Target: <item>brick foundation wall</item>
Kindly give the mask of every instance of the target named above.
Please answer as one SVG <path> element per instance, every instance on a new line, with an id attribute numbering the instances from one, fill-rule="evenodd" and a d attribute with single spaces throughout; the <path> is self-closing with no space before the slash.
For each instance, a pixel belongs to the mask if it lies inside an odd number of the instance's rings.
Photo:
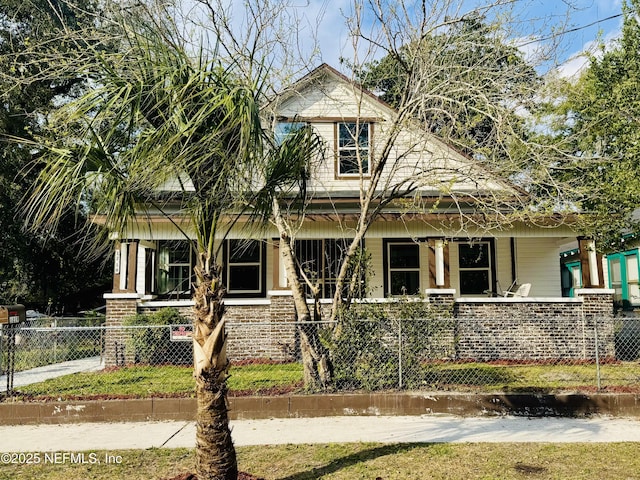
<path id="1" fill-rule="evenodd" d="M 298 343 L 295 323 L 295 311 L 292 296 L 273 296 L 268 305 L 228 305 L 225 314 L 227 323 L 228 343 L 227 352 L 231 360 L 266 359 L 277 361 L 292 361 L 297 359 Z"/>
<path id="2" fill-rule="evenodd" d="M 583 302 L 567 301 L 539 301 L 535 299 L 520 299 L 516 302 L 456 301 L 455 312 L 457 331 L 456 358 L 484 361 L 497 360 L 530 360 L 537 361 L 565 359 L 594 361 L 597 353 L 601 359 L 615 356 L 615 346 L 612 298 L 610 294 L 595 294 L 583 296 Z M 599 342 L 596 350 L 596 337 Z"/>
<path id="3" fill-rule="evenodd" d="M 591 293 L 587 289 L 582 295 L 582 301 L 553 299 L 520 299 L 507 301 L 483 298 L 455 300 L 452 293 L 429 293 L 425 300 L 434 307 L 432 317 L 440 322 L 436 335 L 432 326 L 425 326 L 425 334 L 433 336 L 428 348 L 435 357 L 482 361 L 497 360 L 529 360 L 538 361 L 566 359 L 592 361 L 596 355 L 596 337 L 598 341 L 597 352 L 601 359 L 616 357 L 612 294 L 608 293 Z M 267 300 L 254 304 L 229 301 L 226 312 L 228 340 L 228 355 L 232 360 L 265 359 L 277 361 L 293 361 L 299 359 L 299 340 L 295 323 L 296 314 L 291 295 L 276 295 Z M 137 299 L 107 299 L 107 326 L 121 325 L 124 318 L 138 312 L 149 312 L 161 307 L 136 307 Z M 134 359 L 127 357 L 125 332 L 110 329 L 107 333 L 105 356 L 107 365 L 130 363 Z M 178 308 L 185 315 L 191 316 L 191 306 Z M 393 303 L 382 308 L 394 309 Z"/>
<path id="4" fill-rule="evenodd" d="M 586 321 L 594 328 L 597 333 L 599 351 L 598 353 L 601 358 L 614 358 L 618 356 L 616 349 L 616 339 L 613 300 L 613 295 L 605 293 L 590 293 L 589 289 L 583 290 L 578 289 L 578 294 L 583 300 L 583 311 Z M 595 340 L 592 346 L 593 351 L 595 348 Z"/>
<path id="5" fill-rule="evenodd" d="M 233 300 L 228 302 L 225 315 L 227 323 L 228 344 L 227 353 L 231 361 L 260 359 L 276 361 L 296 361 L 299 356 L 299 341 L 295 324 L 296 315 L 292 297 L 287 295 L 272 296 L 270 301 L 252 305 L 234 304 Z M 152 303 L 137 306 L 137 299 L 107 299 L 107 326 L 116 327 L 122 325 L 125 318 L 139 313 L 148 314 L 166 307 Z M 107 366 L 113 366 L 133 363 L 134 358 L 127 350 L 127 331 L 114 328 L 106 331 L 105 360 Z M 193 312 L 191 305 L 171 306 L 188 318 L 192 318 Z"/>
<path id="6" fill-rule="evenodd" d="M 106 323 L 107 329 L 105 337 L 105 366 L 111 366 L 122 365 L 132 363 L 134 359 L 130 352 L 127 352 L 127 334 L 125 330 L 110 327 L 118 327 L 122 325 L 125 318 L 135 315 L 137 312 L 137 298 L 108 298 L 106 301 Z"/>

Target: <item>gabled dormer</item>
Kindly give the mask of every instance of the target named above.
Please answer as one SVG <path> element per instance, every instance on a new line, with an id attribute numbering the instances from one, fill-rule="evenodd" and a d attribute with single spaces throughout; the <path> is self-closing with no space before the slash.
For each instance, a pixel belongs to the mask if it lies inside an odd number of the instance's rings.
<path id="1" fill-rule="evenodd" d="M 265 113 L 272 119 L 276 140 L 302 125 L 311 125 L 324 140 L 326 147 L 324 160 L 316 166 L 310 186 L 316 196 L 329 196 L 333 198 L 358 197 L 358 193 L 374 175 L 380 174 L 380 191 L 404 185 L 412 188 L 425 196 L 437 197 L 491 194 L 519 195 L 523 193 L 502 179 L 480 167 L 478 163 L 424 130 L 418 122 L 410 118 L 400 121 L 398 112 L 375 95 L 330 66 L 323 64 L 291 86 L 266 106 Z M 386 165 L 377 172 L 382 157 L 386 159 Z"/>

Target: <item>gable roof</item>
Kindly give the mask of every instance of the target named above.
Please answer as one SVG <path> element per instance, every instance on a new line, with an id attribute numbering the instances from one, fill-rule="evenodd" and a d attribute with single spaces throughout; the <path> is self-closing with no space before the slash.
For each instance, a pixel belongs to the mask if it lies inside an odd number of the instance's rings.
<path id="1" fill-rule="evenodd" d="M 369 90 L 365 88 L 359 83 L 343 74 L 333 67 L 325 63 L 323 63 L 305 75 L 291 85 L 278 95 L 278 99 L 282 102 L 295 95 L 314 83 L 319 81 L 324 76 L 330 77 L 340 82 L 347 84 L 356 89 L 362 94 L 378 104 L 383 108 L 387 110 L 391 113 L 397 113 L 396 109 Z"/>
<path id="2" fill-rule="evenodd" d="M 266 106 L 277 119 L 292 119 L 297 118 L 303 121 L 330 121 L 342 115 L 319 115 L 315 112 L 306 116 L 304 112 L 323 95 L 327 98 L 331 95 L 326 87 L 332 84 L 347 87 L 354 93 L 349 100 L 358 98 L 362 99 L 356 116 L 346 114 L 346 117 L 375 122 L 384 118 L 394 118 L 399 114 L 396 109 L 360 84 L 324 62 L 287 88 Z M 478 181 L 475 189 L 471 188 L 477 195 L 490 190 L 507 192 L 514 197 L 528 196 L 527 192 L 496 173 L 489 170 L 475 159 L 451 145 L 436 135 L 426 130 L 417 119 L 409 119 L 406 124 L 407 128 L 419 133 L 435 149 L 440 151 L 451 160 L 459 161 L 469 171 L 473 170 Z M 334 105 L 342 105 L 343 98 L 332 99 Z M 488 189 L 479 188 L 480 183 L 493 186 Z"/>

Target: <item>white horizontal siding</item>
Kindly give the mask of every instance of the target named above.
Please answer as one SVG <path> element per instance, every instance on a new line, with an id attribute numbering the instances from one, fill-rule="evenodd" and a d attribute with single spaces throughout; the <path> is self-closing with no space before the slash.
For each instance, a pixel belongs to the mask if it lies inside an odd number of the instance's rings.
<path id="1" fill-rule="evenodd" d="M 365 246 L 368 252 L 371 256 L 371 270 L 369 273 L 369 281 L 368 286 L 369 290 L 368 294 L 374 297 L 384 297 L 384 280 L 383 257 L 383 243 L 381 239 L 376 238 L 366 240 Z"/>
<path id="2" fill-rule="evenodd" d="M 360 118 L 372 121 L 373 126 L 370 145 L 371 157 L 373 164 L 380 158 L 388 141 L 395 114 L 392 110 L 349 84 L 330 76 L 323 76 L 323 83 L 313 82 L 297 94 L 292 94 L 281 104 L 275 107 L 278 116 L 292 119 L 299 118 L 309 121 L 317 133 L 323 138 L 326 148 L 324 157 L 315 172 L 309 188 L 315 191 L 350 191 L 357 192 L 361 184 L 360 179 L 336 179 L 336 158 L 335 123 L 348 119 Z M 431 192 L 492 190 L 504 190 L 505 184 L 498 183 L 474 163 L 408 121 L 398 136 L 394 140 L 380 184 L 380 190 L 406 182 L 419 183 L 422 188 Z M 368 181 L 365 177 L 361 183 L 367 186 Z"/>
<path id="3" fill-rule="evenodd" d="M 322 82 L 314 82 L 297 94 L 292 95 L 277 107 L 278 115 L 291 118 L 299 117 L 306 118 L 323 117 L 347 118 L 364 117 L 380 117 L 384 114 L 388 114 L 388 110 L 380 104 L 350 85 L 332 78 L 325 76 Z"/>
<path id="4" fill-rule="evenodd" d="M 270 291 L 280 287 L 277 285 L 273 285 L 274 281 L 273 279 L 274 269 L 275 262 L 279 262 L 279 260 L 274 254 L 274 244 L 270 241 L 266 241 L 266 260 L 265 258 L 266 265 L 262 268 L 266 268 L 266 291 Z"/>
<path id="5" fill-rule="evenodd" d="M 512 277 L 511 241 L 507 238 L 500 238 L 495 240 L 495 253 L 496 257 L 495 261 L 497 281 L 501 291 L 505 290 L 510 286 L 514 279 Z"/>
<path id="6" fill-rule="evenodd" d="M 543 238 L 518 238 L 516 242 L 516 267 L 518 283 L 532 283 L 530 297 L 548 297 L 561 296 L 561 284 L 559 254 L 559 247 L 555 239 Z"/>

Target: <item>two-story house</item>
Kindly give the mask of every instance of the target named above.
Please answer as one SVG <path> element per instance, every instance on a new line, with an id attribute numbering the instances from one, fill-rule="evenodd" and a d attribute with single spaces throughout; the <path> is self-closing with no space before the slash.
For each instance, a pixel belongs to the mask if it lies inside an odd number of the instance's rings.
<path id="1" fill-rule="evenodd" d="M 603 277 L 589 240 L 580 238 L 585 253 L 580 259 L 584 276 L 577 298 L 562 298 L 560 266 L 558 260 L 561 246 L 579 236 L 568 223 L 552 217 L 531 222 L 516 219 L 492 229 L 498 222 L 484 206 L 491 199 L 500 198 L 503 203 L 527 193 L 480 167 L 476 162 L 422 129 L 410 119 L 398 123 L 397 111 L 326 64 L 321 66 L 292 86 L 265 109 L 266 122 L 273 123 L 276 139 L 302 123 L 311 125 L 322 138 L 327 149 L 308 184 L 312 197 L 295 237 L 298 258 L 321 288 L 321 295 L 328 303 L 334 292 L 336 270 L 345 242 L 350 240 L 359 217 L 362 197 L 382 156 L 387 160 L 379 179 L 377 200 L 404 189 L 411 194 L 386 204 L 372 222 L 362 243 L 370 257 L 370 270 L 362 292 L 367 298 L 380 299 L 402 294 L 441 295 L 470 315 L 477 309 L 494 309 L 496 315 L 509 317 L 514 308 L 529 310 L 531 304 L 553 305 L 554 310 L 572 315 L 588 301 L 602 302 L 605 312 L 611 302 L 610 292 L 602 289 Z M 296 332 L 283 333 L 281 322 L 292 322 L 296 317 L 279 246 L 279 235 L 275 227 L 246 244 L 247 232 L 241 219 L 224 241 L 222 260 L 230 338 L 230 355 L 279 358 L 290 354 Z M 194 257 L 188 243 L 172 221 L 149 217 L 149 228 L 136 228 L 116 240 L 113 292 L 106 294 L 108 324 L 119 324 L 123 317 L 136 312 L 170 306 L 186 310 L 190 307 Z M 504 292 L 515 284 L 530 284 L 526 296 L 505 296 Z"/>

